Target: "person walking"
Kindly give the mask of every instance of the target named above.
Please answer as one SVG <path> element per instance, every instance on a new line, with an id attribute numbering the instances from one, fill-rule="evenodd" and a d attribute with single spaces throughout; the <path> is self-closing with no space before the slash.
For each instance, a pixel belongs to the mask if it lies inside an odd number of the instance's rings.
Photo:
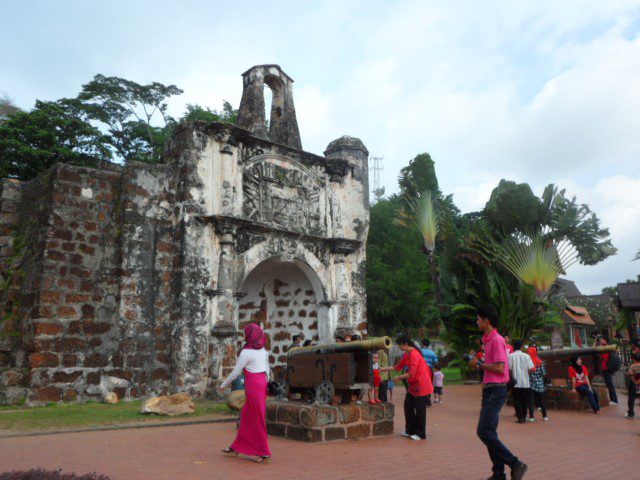
<path id="1" fill-rule="evenodd" d="M 505 465 L 510 467 L 512 480 L 521 480 L 528 470 L 528 466 L 511 453 L 507 447 L 499 440 L 497 432 L 500 411 L 506 399 L 507 392 L 506 385 L 509 379 L 507 348 L 504 339 L 497 331 L 499 317 L 496 308 L 490 305 L 486 305 L 477 308 L 477 326 L 484 334 L 482 338 L 484 346 L 484 363 L 474 359 L 469 362 L 470 367 L 477 367 L 484 372 L 482 396 L 482 404 L 477 427 L 477 435 L 486 446 L 493 466 L 492 469 L 493 473 L 489 480 L 506 480 Z"/>
<path id="2" fill-rule="evenodd" d="M 421 343 L 420 351 L 427 364 L 428 368 L 428 372 L 430 376 L 432 383 L 434 379 L 434 366 L 438 363 L 438 359 L 437 355 L 430 347 L 430 339 L 424 338 Z M 427 407 L 430 407 L 432 404 L 431 399 L 431 395 L 427 395 Z"/>
<path id="3" fill-rule="evenodd" d="M 546 374 L 544 363 L 537 355 L 537 347 L 535 344 L 531 344 L 527 351 L 532 360 L 535 367 L 535 370 L 529 374 L 532 394 L 532 400 L 533 404 L 529 411 L 533 413 L 534 407 L 540 410 L 544 421 L 548 421 L 546 403 L 544 378 Z"/>
<path id="4" fill-rule="evenodd" d="M 515 340 L 513 343 L 514 352 L 508 355 L 508 362 L 512 380 L 514 383 L 512 390 L 513 399 L 518 423 L 526 423 L 527 408 L 529 409 L 530 421 L 533 422 L 533 409 L 531 397 L 531 389 L 529 377 L 530 372 L 534 371 L 535 367 L 530 356 L 522 350 L 523 344 L 523 340 Z"/>
<path id="5" fill-rule="evenodd" d="M 408 387 L 404 402 L 405 424 L 405 431 L 402 435 L 413 440 L 426 440 L 426 409 L 427 395 L 433 394 L 433 385 L 428 371 L 428 367 L 420 351 L 416 349 L 410 337 L 406 335 L 400 335 L 396 340 L 396 344 L 404 353 L 399 362 L 394 367 L 387 367 L 381 370 L 388 371 L 392 370 L 401 371 L 407 368 L 406 372 L 392 379 L 393 383 L 407 379 Z"/>
<path id="6" fill-rule="evenodd" d="M 626 372 L 628 376 L 628 381 L 627 385 L 628 393 L 628 410 L 625 416 L 629 419 L 633 419 L 635 416 L 635 402 L 640 393 L 640 353 L 632 353 L 632 363 L 628 368 Z"/>
<path id="7" fill-rule="evenodd" d="M 246 401 L 240 415 L 240 427 L 233 443 L 222 451 L 226 453 L 242 454 L 257 457 L 256 462 L 259 463 L 271 457 L 267 436 L 266 421 L 266 404 L 269 367 L 268 355 L 264 347 L 266 340 L 265 334 L 259 325 L 252 323 L 244 327 L 245 344 L 242 349 L 235 367 L 231 373 L 220 385 L 221 390 L 225 388 L 237 377 L 244 372 Z"/>
<path id="8" fill-rule="evenodd" d="M 597 393 L 593 391 L 592 387 L 590 383 L 589 374 L 587 367 L 582 365 L 582 361 L 580 357 L 575 355 L 570 358 L 570 365 L 568 368 L 568 375 L 571 381 L 571 388 L 573 392 L 577 392 L 582 396 L 586 397 L 594 413 L 599 414 L 600 412 L 600 407 Z"/>

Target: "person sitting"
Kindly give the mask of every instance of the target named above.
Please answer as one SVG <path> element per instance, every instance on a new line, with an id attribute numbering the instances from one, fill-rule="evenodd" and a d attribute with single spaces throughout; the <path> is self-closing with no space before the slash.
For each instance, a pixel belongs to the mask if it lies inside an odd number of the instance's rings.
<path id="1" fill-rule="evenodd" d="M 353 334 L 350 341 L 354 342 L 356 341 L 360 341 L 361 339 L 360 335 L 356 334 Z"/>
<path id="2" fill-rule="evenodd" d="M 298 334 L 300 335 L 294 335 L 292 338 L 292 343 L 289 347 L 289 349 L 299 347 L 301 347 L 304 339 L 304 335 L 302 334 Z"/>
<path id="3" fill-rule="evenodd" d="M 303 344 L 304 347 L 312 346 L 312 341 L 310 340 L 305 340 Z"/>
<path id="4" fill-rule="evenodd" d="M 582 360 L 579 356 L 575 355 L 570 358 L 570 365 L 568 368 L 568 372 L 571 382 L 571 392 L 577 392 L 582 396 L 586 397 L 595 414 L 600 414 L 600 407 L 597 393 L 593 391 L 590 381 L 588 369 L 582 365 Z"/>

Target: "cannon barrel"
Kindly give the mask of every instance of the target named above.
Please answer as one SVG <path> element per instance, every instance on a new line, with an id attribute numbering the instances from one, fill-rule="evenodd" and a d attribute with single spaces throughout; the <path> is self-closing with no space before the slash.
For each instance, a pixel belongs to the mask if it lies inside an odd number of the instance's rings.
<path id="1" fill-rule="evenodd" d="M 374 338 L 369 339 L 342 343 L 328 343 L 305 347 L 295 347 L 290 349 L 287 354 L 289 359 L 295 356 L 301 355 L 355 352 L 375 351 L 382 350 L 388 351 L 391 347 L 391 339 L 387 336 Z"/>
<path id="2" fill-rule="evenodd" d="M 617 345 L 605 345 L 607 346 L 592 347 L 572 349 L 540 350 L 538 352 L 538 356 L 541 358 L 545 358 L 562 356 L 585 355 L 589 355 L 607 353 L 611 353 L 617 351 Z"/>

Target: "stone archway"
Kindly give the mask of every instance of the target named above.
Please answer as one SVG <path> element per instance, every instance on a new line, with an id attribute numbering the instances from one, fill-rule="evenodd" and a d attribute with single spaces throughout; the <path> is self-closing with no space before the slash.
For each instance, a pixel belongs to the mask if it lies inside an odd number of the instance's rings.
<path id="1" fill-rule="evenodd" d="M 273 257 L 258 264 L 246 277 L 241 286 L 243 297 L 238 300 L 238 322 L 240 330 L 250 322 L 261 323 L 267 336 L 267 347 L 271 366 L 277 370 L 286 364 L 286 353 L 294 335 L 304 333 L 306 339 L 317 342 L 319 338 L 319 328 L 318 324 L 319 304 L 324 298 L 319 280 L 312 269 L 301 260 L 286 261 Z"/>

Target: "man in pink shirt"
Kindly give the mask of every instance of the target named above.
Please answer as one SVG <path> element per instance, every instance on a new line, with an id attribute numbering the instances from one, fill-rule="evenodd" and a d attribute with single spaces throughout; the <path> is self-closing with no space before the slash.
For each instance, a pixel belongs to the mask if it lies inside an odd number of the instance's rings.
<path id="1" fill-rule="evenodd" d="M 497 431 L 500 411 L 506 399 L 507 393 L 506 385 L 509 380 L 508 357 L 506 344 L 504 339 L 497 330 L 499 316 L 497 311 L 491 304 L 477 308 L 477 326 L 484 334 L 482 339 L 485 352 L 484 362 L 479 362 L 475 359 L 469 362 L 470 366 L 477 367 L 484 371 L 482 399 L 482 405 L 477 428 L 477 435 L 486 446 L 493 465 L 493 474 L 488 480 L 506 480 L 505 465 L 509 465 L 511 469 L 511 480 L 519 480 L 523 478 L 528 468 L 526 464 L 517 459 L 498 438 Z"/>

